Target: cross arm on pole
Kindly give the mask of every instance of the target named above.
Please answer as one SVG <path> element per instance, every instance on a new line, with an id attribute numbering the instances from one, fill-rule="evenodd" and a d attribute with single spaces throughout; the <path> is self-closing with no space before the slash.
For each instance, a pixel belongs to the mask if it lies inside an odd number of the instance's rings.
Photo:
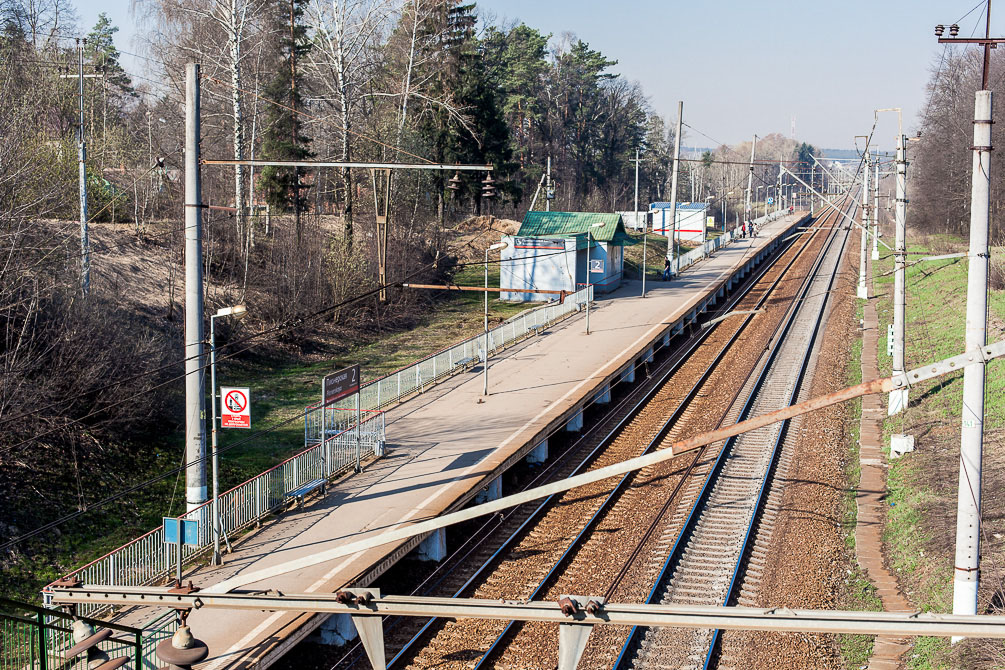
<path id="1" fill-rule="evenodd" d="M 259 167 L 327 167 L 377 169 L 401 169 L 473 171 L 492 172 L 495 166 L 488 164 L 474 164 L 398 163 L 356 162 L 332 161 L 276 161 L 253 159 L 236 160 L 232 159 L 202 159 L 201 164 L 206 165 L 229 166 L 237 165 Z"/>

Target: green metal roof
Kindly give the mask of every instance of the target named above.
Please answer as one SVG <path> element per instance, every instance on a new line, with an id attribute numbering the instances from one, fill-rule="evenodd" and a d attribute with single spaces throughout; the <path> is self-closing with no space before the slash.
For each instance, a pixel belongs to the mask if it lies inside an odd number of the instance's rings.
<path id="1" fill-rule="evenodd" d="M 621 215 L 610 213 L 572 212 L 553 212 L 529 211 L 525 216 L 517 235 L 521 237 L 570 237 L 578 235 L 584 235 L 589 231 L 593 239 L 623 245 L 631 245 L 636 243 L 626 232 Z M 603 223 L 601 226 L 593 227 L 596 223 Z"/>

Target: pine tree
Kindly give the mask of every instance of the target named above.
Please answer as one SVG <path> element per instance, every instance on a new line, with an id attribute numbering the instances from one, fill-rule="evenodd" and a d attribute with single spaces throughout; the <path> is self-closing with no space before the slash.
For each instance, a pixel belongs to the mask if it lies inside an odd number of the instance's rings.
<path id="1" fill-rule="evenodd" d="M 272 24 L 279 56 L 275 68 L 275 75 L 263 90 L 263 97 L 283 105 L 268 105 L 264 112 L 265 120 L 261 150 L 262 160 L 305 160 L 313 155 L 309 148 L 310 139 L 302 132 L 303 124 L 293 111 L 304 109 L 303 94 L 299 74 L 294 78 L 295 63 L 301 60 L 311 46 L 305 38 L 306 28 L 301 24 L 306 0 L 274 0 L 269 20 Z M 263 168 L 258 184 L 271 208 L 281 212 L 293 210 L 298 212 L 306 209 L 307 199 L 299 179 L 300 169 L 270 166 Z M 293 27 L 291 35 L 290 23 L 291 3 L 293 16 Z"/>

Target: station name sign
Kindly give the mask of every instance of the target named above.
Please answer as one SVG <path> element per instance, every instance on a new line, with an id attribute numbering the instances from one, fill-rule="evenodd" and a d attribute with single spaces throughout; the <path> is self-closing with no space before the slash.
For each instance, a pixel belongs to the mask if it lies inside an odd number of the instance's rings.
<path id="1" fill-rule="evenodd" d="M 323 382 L 323 404 L 328 405 L 337 401 L 342 398 L 359 392 L 360 386 L 360 367 L 358 364 L 325 376 Z"/>

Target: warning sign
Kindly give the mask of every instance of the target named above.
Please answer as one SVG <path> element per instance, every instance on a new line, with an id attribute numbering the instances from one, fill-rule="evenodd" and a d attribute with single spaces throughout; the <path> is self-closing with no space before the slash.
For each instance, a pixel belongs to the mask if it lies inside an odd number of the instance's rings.
<path id="1" fill-rule="evenodd" d="M 250 392 L 248 388 L 221 387 L 221 428 L 251 428 L 250 411 Z"/>

